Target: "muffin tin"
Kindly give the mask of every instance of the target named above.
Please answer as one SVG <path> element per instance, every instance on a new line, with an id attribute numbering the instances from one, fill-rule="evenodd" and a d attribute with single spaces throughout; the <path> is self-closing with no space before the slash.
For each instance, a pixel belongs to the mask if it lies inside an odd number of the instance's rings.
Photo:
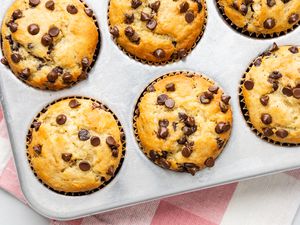
<path id="1" fill-rule="evenodd" d="M 72 88 L 57 92 L 43 91 L 32 88 L 19 81 L 6 67 L 0 66 L 1 99 L 4 109 L 10 137 L 21 185 L 24 194 L 32 208 L 44 216 L 59 220 L 67 220 L 103 212 L 139 203 L 178 194 L 197 190 L 249 178 L 292 169 L 300 167 L 300 147 L 290 147 L 273 145 L 257 137 L 247 125 L 240 108 L 239 99 L 239 86 L 243 74 L 254 58 L 266 49 L 275 41 L 278 45 L 293 44 L 299 44 L 300 29 L 278 38 L 263 40 L 251 39 L 231 29 L 221 17 L 214 1 L 207 0 L 208 18 L 206 30 L 201 40 L 196 47 L 185 60 L 162 66 L 145 65 L 128 57 L 114 43 L 109 33 L 107 17 L 108 1 L 85 0 L 87 4 L 94 10 L 99 23 L 102 36 L 100 54 L 90 74 L 89 79 L 81 82 Z M 169 171 L 156 166 L 144 156 L 135 139 L 132 123 L 135 105 L 144 88 L 152 81 L 164 74 L 178 70 L 184 70 L 193 71 L 205 74 L 221 85 L 226 93 L 232 96 L 231 103 L 234 117 L 232 135 L 226 147 L 213 168 L 200 171 L 194 177 L 188 174 Z M 116 114 L 124 128 L 126 135 L 127 148 L 124 162 L 118 174 L 111 183 L 101 190 L 92 194 L 80 196 L 66 196 L 58 194 L 48 189 L 40 183 L 33 173 L 28 162 L 26 154 L 26 138 L 27 132 L 34 117 L 41 109 L 54 100 L 69 96 L 87 96 L 98 100 L 106 105 Z M 0 11 L 1 19 L 13 0 L 3 1 Z"/>

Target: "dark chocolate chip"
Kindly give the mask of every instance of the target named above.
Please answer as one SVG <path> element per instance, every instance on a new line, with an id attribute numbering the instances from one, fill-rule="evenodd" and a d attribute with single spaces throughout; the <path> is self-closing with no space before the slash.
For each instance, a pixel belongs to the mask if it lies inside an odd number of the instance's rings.
<path id="1" fill-rule="evenodd" d="M 181 155 L 187 158 L 190 157 L 190 156 L 192 153 L 193 152 L 191 147 L 189 146 L 184 146 L 181 152 L 183 154 Z"/>
<path id="2" fill-rule="evenodd" d="M 226 113 L 229 109 L 228 105 L 221 101 L 220 100 L 219 105 L 221 112 Z"/>
<path id="3" fill-rule="evenodd" d="M 156 20 L 154 19 L 152 19 L 148 21 L 146 25 L 147 28 L 151 30 L 154 30 L 156 28 L 157 24 Z"/>
<path id="4" fill-rule="evenodd" d="M 50 0 L 45 3 L 45 7 L 49 10 L 53 11 L 55 9 L 55 5 L 54 1 Z"/>
<path id="5" fill-rule="evenodd" d="M 236 10 L 238 11 L 239 10 L 239 6 L 237 2 L 237 0 L 234 0 L 232 4 L 232 7 Z"/>
<path id="6" fill-rule="evenodd" d="M 86 14 L 88 17 L 92 17 L 93 15 L 93 10 L 89 8 L 85 8 L 84 10 Z"/>
<path id="7" fill-rule="evenodd" d="M 278 71 L 273 71 L 269 76 L 269 78 L 274 79 L 276 80 L 281 78 L 282 76 L 282 74 Z"/>
<path id="8" fill-rule="evenodd" d="M 125 28 L 125 35 L 130 38 L 131 37 L 133 36 L 135 32 L 133 28 L 129 26 Z"/>
<path id="9" fill-rule="evenodd" d="M 75 6 L 71 4 L 67 6 L 67 11 L 71 14 L 77 14 L 78 10 L 76 7 L 77 6 Z"/>
<path id="10" fill-rule="evenodd" d="M 272 116 L 270 114 L 264 113 L 261 115 L 261 120 L 264 124 L 268 125 L 272 123 Z"/>
<path id="11" fill-rule="evenodd" d="M 162 127 L 168 127 L 169 123 L 170 122 L 166 119 L 162 119 L 164 120 L 159 120 L 159 126 Z"/>
<path id="12" fill-rule="evenodd" d="M 149 6 L 153 11 L 157 13 L 160 6 L 160 1 L 156 1 L 153 3 L 149 4 Z"/>
<path id="13" fill-rule="evenodd" d="M 184 120 L 185 125 L 191 127 L 195 126 L 195 118 L 190 116 L 189 115 L 185 121 Z"/>
<path id="14" fill-rule="evenodd" d="M 287 3 L 291 1 L 292 0 L 280 0 L 284 3 Z"/>
<path id="15" fill-rule="evenodd" d="M 166 54 L 164 50 L 160 48 L 158 49 L 156 49 L 153 53 L 154 56 L 159 59 L 162 59 L 166 57 Z"/>
<path id="16" fill-rule="evenodd" d="M 294 54 L 297 54 L 299 51 L 297 46 L 293 46 L 289 48 L 289 51 Z"/>
<path id="17" fill-rule="evenodd" d="M 18 24 L 14 23 L 15 22 L 10 22 L 8 25 L 10 29 L 11 32 L 14 33 L 18 30 Z"/>
<path id="18" fill-rule="evenodd" d="M 100 138 L 96 136 L 92 136 L 90 140 L 92 146 L 96 147 L 100 145 L 101 143 L 101 142 Z"/>
<path id="19" fill-rule="evenodd" d="M 254 0 L 245 0 L 245 4 L 248 5 L 254 3 Z"/>
<path id="20" fill-rule="evenodd" d="M 14 11 L 12 15 L 13 20 L 16 20 L 22 17 L 23 15 L 21 10 L 19 9 L 18 9 Z"/>
<path id="21" fill-rule="evenodd" d="M 62 153 L 61 158 L 62 156 L 62 158 L 65 162 L 69 162 L 70 161 L 72 157 L 72 153 Z"/>
<path id="22" fill-rule="evenodd" d="M 198 12 L 199 14 L 202 10 L 203 8 L 202 2 L 201 4 L 201 0 L 192 0 L 197 3 L 198 8 Z"/>
<path id="23" fill-rule="evenodd" d="M 108 136 L 106 139 L 106 144 L 112 149 L 116 149 L 120 146 L 119 145 L 116 141 L 112 136 Z"/>
<path id="24" fill-rule="evenodd" d="M 257 58 L 254 62 L 254 64 L 253 62 L 254 66 L 259 67 L 261 65 L 262 61 L 262 59 L 261 58 Z"/>
<path id="25" fill-rule="evenodd" d="M 72 82 L 73 78 L 74 77 L 70 74 L 72 73 L 66 72 L 65 72 L 62 77 L 63 81 L 63 82 L 67 84 Z"/>
<path id="26" fill-rule="evenodd" d="M 269 100 L 269 96 L 265 95 L 261 97 L 260 100 L 261 104 L 265 106 L 268 105 Z"/>
<path id="27" fill-rule="evenodd" d="M 81 129 L 78 133 L 78 138 L 82 141 L 86 141 L 90 139 L 90 135 L 89 131 L 85 129 Z"/>
<path id="28" fill-rule="evenodd" d="M 52 83 L 54 83 L 58 78 L 58 74 L 53 70 L 49 72 L 47 76 L 47 80 Z"/>
<path id="29" fill-rule="evenodd" d="M 34 146 L 33 147 L 34 152 L 38 155 L 40 155 L 42 151 L 42 147 L 39 143 L 38 145 Z"/>
<path id="30" fill-rule="evenodd" d="M 252 90 L 254 86 L 254 82 L 251 80 L 246 80 L 244 83 L 245 88 L 248 90 Z"/>
<path id="31" fill-rule="evenodd" d="M 60 32 L 59 28 L 55 27 L 57 26 L 53 26 L 49 29 L 48 34 L 52 37 L 57 37 L 58 36 Z"/>
<path id="32" fill-rule="evenodd" d="M 29 0 L 29 5 L 34 7 L 38 5 L 39 5 L 40 1 L 41 0 Z"/>
<path id="33" fill-rule="evenodd" d="M 142 5 L 142 4 L 141 0 L 132 0 L 131 2 L 131 6 L 133 9 L 137 9 L 138 7 Z"/>
<path id="34" fill-rule="evenodd" d="M 33 24 L 29 25 L 27 29 L 28 31 L 31 35 L 35 35 L 39 33 L 40 29 L 38 25 L 36 24 Z"/>
<path id="35" fill-rule="evenodd" d="M 162 94 L 158 96 L 157 99 L 157 104 L 160 105 L 164 105 L 166 101 L 168 98 L 169 97 L 165 94 Z"/>
<path id="36" fill-rule="evenodd" d="M 219 149 L 222 149 L 225 143 L 225 141 L 218 137 L 216 138 L 217 144 Z"/>
<path id="37" fill-rule="evenodd" d="M 83 70 L 78 78 L 77 78 L 79 81 L 84 80 L 88 78 L 88 74 L 84 71 Z"/>
<path id="38" fill-rule="evenodd" d="M 221 100 L 222 102 L 228 105 L 231 98 L 230 96 L 226 95 L 222 95 Z"/>
<path id="39" fill-rule="evenodd" d="M 165 127 L 159 127 L 158 132 L 157 134 L 158 138 L 162 139 L 166 139 L 169 133 L 167 128 Z"/>
<path id="40" fill-rule="evenodd" d="M 20 54 L 17 53 L 13 53 L 11 56 L 12 61 L 15 63 L 19 63 L 20 62 L 22 58 Z"/>
<path id="41" fill-rule="evenodd" d="M 298 21 L 299 19 L 299 14 L 295 13 L 294 13 L 290 15 L 288 19 L 289 24 L 292 24 Z"/>
<path id="42" fill-rule="evenodd" d="M 62 125 L 66 123 L 67 119 L 67 117 L 63 114 L 61 114 L 57 116 L 56 119 L 56 123 L 60 125 Z"/>
<path id="43" fill-rule="evenodd" d="M 166 169 L 169 169 L 171 165 L 171 163 L 166 160 L 167 159 L 161 158 L 159 160 L 161 166 Z"/>
<path id="44" fill-rule="evenodd" d="M 155 91 L 155 87 L 152 85 L 151 85 L 147 87 L 147 91 L 150 92 L 154 92 Z"/>
<path id="45" fill-rule="evenodd" d="M 165 106 L 169 109 L 173 109 L 175 105 L 175 101 L 172 99 L 168 98 L 165 102 Z"/>
<path id="46" fill-rule="evenodd" d="M 22 70 L 21 74 L 20 72 L 20 77 L 25 80 L 27 80 L 29 77 L 31 73 L 30 74 L 30 69 L 28 68 L 24 68 L 26 69 Z"/>
<path id="47" fill-rule="evenodd" d="M 147 14 L 149 13 L 141 12 L 141 21 L 148 21 L 152 19 L 153 17 L 154 16 Z"/>
<path id="48" fill-rule="evenodd" d="M 199 169 L 199 167 L 193 163 L 184 163 L 184 165 L 183 165 L 187 172 L 193 175 L 195 175 L 195 174 Z"/>
<path id="49" fill-rule="evenodd" d="M 184 48 L 180 49 L 179 49 L 177 53 L 179 58 L 183 58 L 187 56 L 187 50 Z"/>
<path id="50" fill-rule="evenodd" d="M 189 136 L 195 132 L 196 132 L 197 128 L 196 126 L 191 127 L 185 126 L 182 128 L 182 130 L 185 135 Z"/>
<path id="51" fill-rule="evenodd" d="M 174 92 L 175 90 L 175 84 L 173 83 L 168 83 L 165 87 L 168 92 Z"/>
<path id="52" fill-rule="evenodd" d="M 52 44 L 53 40 L 51 36 L 48 34 L 44 34 L 41 40 L 41 43 L 44 44 L 42 45 L 46 47 Z"/>
<path id="53" fill-rule="evenodd" d="M 209 91 L 215 94 L 217 94 L 217 93 L 219 89 L 219 87 L 215 85 L 214 86 L 210 86 L 208 89 Z"/>
<path id="54" fill-rule="evenodd" d="M 89 67 L 90 63 L 89 59 L 87 57 L 83 57 L 81 61 L 82 67 L 85 69 Z"/>
<path id="55" fill-rule="evenodd" d="M 203 104 L 209 104 L 213 98 L 213 95 L 212 94 L 208 92 L 204 92 L 200 97 L 200 102 Z"/>
<path id="56" fill-rule="evenodd" d="M 275 19 L 273 18 L 269 18 L 265 20 L 263 26 L 264 24 L 264 28 L 267 29 L 271 29 L 275 27 L 276 23 Z"/>
<path id="57" fill-rule="evenodd" d="M 273 135 L 274 133 L 272 129 L 272 128 L 267 127 L 262 129 L 263 131 L 264 136 L 269 137 Z"/>
<path id="58" fill-rule="evenodd" d="M 158 158 L 158 156 L 154 150 L 150 150 L 149 155 L 151 160 L 154 161 Z"/>
<path id="59" fill-rule="evenodd" d="M 42 123 L 37 121 L 35 121 L 35 123 L 34 121 L 32 125 L 36 132 L 37 131 L 38 131 Z"/>
<path id="60" fill-rule="evenodd" d="M 205 162 L 204 161 L 205 166 L 209 167 L 210 168 L 214 166 L 215 162 L 215 161 L 212 157 L 208 157 L 210 158 L 207 158 Z"/>
<path id="61" fill-rule="evenodd" d="M 280 138 L 284 138 L 288 136 L 288 131 L 287 131 L 284 129 L 278 129 L 275 134 L 276 134 L 276 136 Z"/>
<path id="62" fill-rule="evenodd" d="M 187 138 L 184 136 L 182 137 L 176 141 L 178 142 L 176 143 L 183 145 L 187 142 Z"/>
<path id="63" fill-rule="evenodd" d="M 276 1 L 274 0 L 267 0 L 267 5 L 270 7 L 274 7 L 272 6 L 276 5 Z"/>
<path id="64" fill-rule="evenodd" d="M 113 26 L 115 27 L 110 28 L 110 32 L 111 34 L 114 38 L 118 38 L 119 36 L 119 30 L 117 26 Z"/>
<path id="65" fill-rule="evenodd" d="M 119 153 L 118 149 L 112 149 L 112 156 L 116 158 L 118 157 Z"/>
<path id="66" fill-rule="evenodd" d="M 300 99 L 300 88 L 294 88 L 293 91 L 293 95 L 296 99 Z"/>
<path id="67" fill-rule="evenodd" d="M 176 131 L 177 127 L 178 122 L 177 124 L 177 122 L 172 122 L 172 126 L 174 131 Z"/>
<path id="68" fill-rule="evenodd" d="M 107 175 L 112 176 L 114 176 L 115 171 L 114 166 L 111 166 L 108 168 Z"/>
<path id="69" fill-rule="evenodd" d="M 134 14 L 131 14 L 125 13 L 124 17 L 124 21 L 126 24 L 130 24 L 134 22 Z"/>
<path id="70" fill-rule="evenodd" d="M 82 104 L 78 103 L 80 102 L 75 99 L 72 99 L 69 103 L 69 107 L 72 108 L 76 108 L 80 106 Z"/>
<path id="71" fill-rule="evenodd" d="M 226 132 L 230 130 L 231 127 L 229 123 L 221 122 L 217 124 L 215 128 L 215 132 L 218 134 L 221 134 Z"/>
<path id="72" fill-rule="evenodd" d="M 187 11 L 185 15 L 185 19 L 187 23 L 192 23 L 194 21 L 195 17 L 194 12 L 192 10 L 188 10 L 190 11 Z"/>
<path id="73" fill-rule="evenodd" d="M 87 162 L 85 161 L 83 161 L 79 163 L 79 168 L 83 171 L 89 171 L 91 169 L 91 165 Z"/>
<path id="74" fill-rule="evenodd" d="M 178 114 L 179 119 L 183 121 L 187 119 L 188 117 L 188 115 L 184 113 L 180 112 Z"/>
<path id="75" fill-rule="evenodd" d="M 283 88 L 282 91 L 283 94 L 289 97 L 293 96 L 293 89 L 291 87 L 287 86 Z"/>
<path id="76" fill-rule="evenodd" d="M 246 16 L 248 12 L 248 6 L 246 4 L 242 3 L 240 7 L 240 13 L 244 16 Z"/>
<path id="77" fill-rule="evenodd" d="M 183 13 L 187 12 L 188 8 L 189 10 L 189 3 L 185 1 L 186 2 L 182 2 L 180 5 L 180 13 Z"/>

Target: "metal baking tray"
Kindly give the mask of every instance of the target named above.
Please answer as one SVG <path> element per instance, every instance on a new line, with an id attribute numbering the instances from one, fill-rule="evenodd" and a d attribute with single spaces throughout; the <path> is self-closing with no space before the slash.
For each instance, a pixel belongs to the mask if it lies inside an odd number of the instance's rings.
<path id="1" fill-rule="evenodd" d="M 300 167 L 300 147 L 282 147 L 273 145 L 262 140 L 255 135 L 246 124 L 239 106 L 238 90 L 241 78 L 250 63 L 257 55 L 265 50 L 275 41 L 280 45 L 289 44 L 299 44 L 300 28 L 282 37 L 264 40 L 252 39 L 238 33 L 228 26 L 220 14 L 214 0 L 207 0 L 208 14 L 208 23 L 204 35 L 197 46 L 185 60 L 163 66 L 153 66 L 145 65 L 130 58 L 119 49 L 110 37 L 108 26 L 107 15 L 108 0 L 86 0 L 87 4 L 94 10 L 99 23 L 102 35 L 102 44 L 98 59 L 90 74 L 89 79 L 78 84 L 70 89 L 57 92 L 43 91 L 32 88 L 19 81 L 6 67 L 0 65 L 1 98 L 4 110 L 22 190 L 31 207 L 39 213 L 47 217 L 59 220 L 67 220 L 107 211 L 143 202 L 232 182 L 257 176 L 293 169 Z M 135 139 L 132 126 L 132 119 L 136 101 L 145 87 L 154 79 L 168 72 L 178 70 L 188 70 L 202 73 L 217 81 L 232 98 L 231 102 L 233 109 L 234 120 L 232 135 L 229 142 L 213 168 L 200 171 L 194 176 L 162 169 L 148 160 L 140 150 Z M 110 184 L 103 189 L 92 194 L 78 197 L 60 195 L 48 189 L 40 183 L 33 173 L 26 157 L 26 135 L 32 120 L 43 107 L 54 100 L 62 97 L 80 95 L 92 97 L 104 103 L 116 114 L 123 126 L 126 133 L 127 143 L 127 151 L 123 165 L 119 173 Z M 3 19 L 3 15 L 13 0 L 1 1 L 0 15 Z"/>

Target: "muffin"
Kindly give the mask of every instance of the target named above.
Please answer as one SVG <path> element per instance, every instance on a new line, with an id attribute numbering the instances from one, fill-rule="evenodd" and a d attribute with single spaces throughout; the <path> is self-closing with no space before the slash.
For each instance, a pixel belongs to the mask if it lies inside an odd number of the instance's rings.
<path id="1" fill-rule="evenodd" d="M 274 47 L 272 49 L 256 59 L 245 74 L 241 88 L 243 101 L 245 105 L 250 124 L 259 132 L 261 136 L 275 142 L 296 144 L 300 144 L 300 107 L 300 58 L 299 47 L 295 46 L 286 46 Z"/>
<path id="2" fill-rule="evenodd" d="M 88 192 L 104 186 L 113 178 L 120 166 L 123 159 L 123 148 L 125 148 L 123 132 L 117 120 L 112 113 L 100 103 L 94 100 L 79 97 L 63 99 L 51 104 L 43 110 L 34 121 L 29 132 L 27 149 L 30 163 L 36 175 L 45 185 L 58 192 L 71 193 Z"/>
<path id="3" fill-rule="evenodd" d="M 180 0 L 176 1 L 168 0 L 110 0 L 108 16 L 110 25 L 110 32 L 118 45 L 130 55 L 134 58 L 146 63 L 153 64 L 161 63 L 180 59 L 186 57 L 203 33 L 206 21 L 206 9 L 205 0 Z"/>
<path id="4" fill-rule="evenodd" d="M 243 32 L 248 31 L 250 35 L 254 34 L 257 36 L 266 36 L 266 35 L 270 37 L 274 34 L 286 33 L 297 26 L 300 18 L 300 0 L 216 0 L 222 12 L 226 18 L 230 20 L 231 23 L 239 29 L 242 29 Z"/>
<path id="5" fill-rule="evenodd" d="M 231 107 L 229 103 L 231 97 L 224 94 L 221 88 L 212 81 L 200 75 L 189 72 L 176 72 L 164 76 L 153 82 L 142 95 L 138 103 L 134 119 L 135 132 L 142 151 L 155 163 L 160 166 L 167 169 L 194 174 L 201 169 L 214 166 L 215 160 L 222 151 L 230 136 L 232 124 L 232 114 Z"/>
<path id="6" fill-rule="evenodd" d="M 7 11 L 2 24 L 2 48 L 4 56 L 2 63 L 9 65 L 12 71 L 17 77 L 31 86 L 41 89 L 57 90 L 71 86 L 74 83 L 87 77 L 87 73 L 93 61 L 93 57 L 96 51 L 99 37 L 98 29 L 93 18 L 93 11 L 85 6 L 80 0 L 16 0 Z"/>

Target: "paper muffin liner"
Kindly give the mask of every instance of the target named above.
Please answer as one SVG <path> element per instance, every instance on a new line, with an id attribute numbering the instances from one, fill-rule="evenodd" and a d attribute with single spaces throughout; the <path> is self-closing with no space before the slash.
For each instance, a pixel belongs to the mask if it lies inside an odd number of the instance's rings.
<path id="1" fill-rule="evenodd" d="M 277 146 L 294 147 L 300 146 L 300 144 L 294 143 L 288 143 L 276 141 L 266 136 L 262 133 L 257 130 L 253 125 L 250 119 L 250 117 L 248 109 L 246 105 L 244 97 L 242 91 L 242 86 L 243 86 L 245 81 L 246 75 L 254 65 L 254 62 L 258 59 L 260 59 L 264 57 L 266 52 L 270 52 L 267 50 L 254 59 L 248 67 L 246 71 L 244 73 L 240 82 L 239 91 L 239 98 L 240 108 L 243 116 L 247 124 L 253 133 L 261 139 L 267 142 Z"/>
<path id="2" fill-rule="evenodd" d="M 165 61 L 157 62 L 150 61 L 143 59 L 140 58 L 131 53 L 127 52 L 120 44 L 119 45 L 115 38 L 111 35 L 111 37 L 114 42 L 123 53 L 132 59 L 146 65 L 159 66 L 161 66 L 174 63 L 184 59 L 194 50 L 200 41 L 203 36 L 206 29 L 207 23 L 207 9 L 206 0 L 205 0 L 203 6 L 203 10 L 205 10 L 205 14 L 204 21 L 203 25 L 202 30 L 199 35 L 195 41 L 195 42 L 191 48 L 187 50 L 187 53 L 185 57 L 179 57 L 175 59 L 170 59 Z M 111 27 L 109 14 L 110 10 L 110 0 L 109 0 L 108 5 L 107 17 L 108 25 L 109 30 Z"/>
<path id="3" fill-rule="evenodd" d="M 93 11 L 93 15 L 92 17 L 97 29 L 98 35 L 98 40 L 91 64 L 90 65 L 86 70 L 87 76 L 88 78 L 89 73 L 95 64 L 99 55 L 101 47 L 101 32 L 99 26 L 99 24 L 95 15 Z M 20 78 L 19 75 L 13 72 L 9 65 L 6 65 L 15 76 L 16 77 L 22 82 L 27 85 L 33 88 L 40 90 L 47 90 L 55 92 L 55 91 L 59 91 L 70 88 L 74 86 L 84 79 L 79 79 L 79 76 L 76 81 L 74 81 L 67 86 L 63 88 L 55 90 L 56 89 L 50 89 L 48 88 L 42 89 L 38 87 L 36 87 L 32 85 L 28 82 L 26 82 L 26 80 Z M 4 58 L 3 44 L 3 41 L 1 33 L 0 35 L 0 43 L 1 51 Z M 89 7 L 85 2 L 84 0 L 78 0 L 86 7 L 84 8 L 89 8 Z"/>
<path id="4" fill-rule="evenodd" d="M 32 122 L 27 134 L 26 139 L 26 153 L 29 164 L 34 174 L 41 184 L 42 184 L 48 189 L 56 193 L 67 196 L 82 196 L 91 194 L 96 192 L 102 189 L 108 185 L 118 174 L 121 168 L 125 158 L 126 148 L 126 138 L 125 133 L 120 121 L 119 121 L 117 117 L 107 106 L 96 100 L 92 98 L 80 96 L 68 96 L 70 97 L 66 97 L 58 99 L 52 102 L 43 108 L 34 119 Z M 60 191 L 56 190 L 45 183 L 38 176 L 35 171 L 31 161 L 31 157 L 28 151 L 29 145 L 32 139 L 32 133 L 34 128 L 33 123 L 38 121 L 41 115 L 47 112 L 48 108 L 56 103 L 67 99 L 82 99 L 89 100 L 100 105 L 101 109 L 106 111 L 112 114 L 115 120 L 117 121 L 119 129 L 121 134 L 120 137 L 122 145 L 121 157 L 120 162 L 115 170 L 114 176 L 113 176 L 98 187 L 89 191 L 81 192 L 68 192 Z"/>
<path id="5" fill-rule="evenodd" d="M 165 78 L 177 75 L 181 75 L 183 74 L 188 77 L 198 76 L 208 81 L 213 84 L 217 85 L 223 90 L 221 86 L 213 80 L 209 78 L 201 73 L 194 72 L 190 71 L 185 71 L 179 70 L 181 71 L 176 71 L 167 73 L 157 78 L 148 84 L 139 97 L 135 106 L 133 114 L 133 129 L 135 138 L 138 145 L 141 151 L 151 162 L 160 167 L 164 169 L 166 169 L 156 162 L 152 161 L 149 155 L 147 155 L 144 149 L 139 137 L 136 123 L 139 116 L 139 109 L 140 103 L 143 97 L 149 92 L 149 88 Z M 230 139 L 233 125 L 233 118 L 231 122 L 231 127 L 228 140 L 223 140 L 225 141 L 221 149 L 220 147 L 220 152 L 216 158 L 213 159 L 216 160 L 221 154 L 225 148 L 227 144 Z M 174 170 L 170 168 L 167 170 L 178 172 L 184 172 L 186 173 L 187 171 L 178 170 Z M 199 171 L 205 168 L 206 168 L 205 164 L 204 166 L 198 169 L 197 171 Z M 231 105 L 230 103 L 230 107 L 232 108 Z"/>
<path id="6" fill-rule="evenodd" d="M 253 38 L 260 39 L 270 39 L 275 38 L 286 35 L 296 29 L 300 24 L 300 20 L 296 23 L 290 28 L 284 31 L 272 33 L 270 34 L 259 33 L 251 32 L 244 28 L 236 26 L 226 15 L 224 9 L 224 7 L 220 5 L 219 0 L 214 0 L 216 1 L 216 5 L 219 10 L 219 12 L 225 22 L 231 27 L 235 30 L 243 35 Z"/>

